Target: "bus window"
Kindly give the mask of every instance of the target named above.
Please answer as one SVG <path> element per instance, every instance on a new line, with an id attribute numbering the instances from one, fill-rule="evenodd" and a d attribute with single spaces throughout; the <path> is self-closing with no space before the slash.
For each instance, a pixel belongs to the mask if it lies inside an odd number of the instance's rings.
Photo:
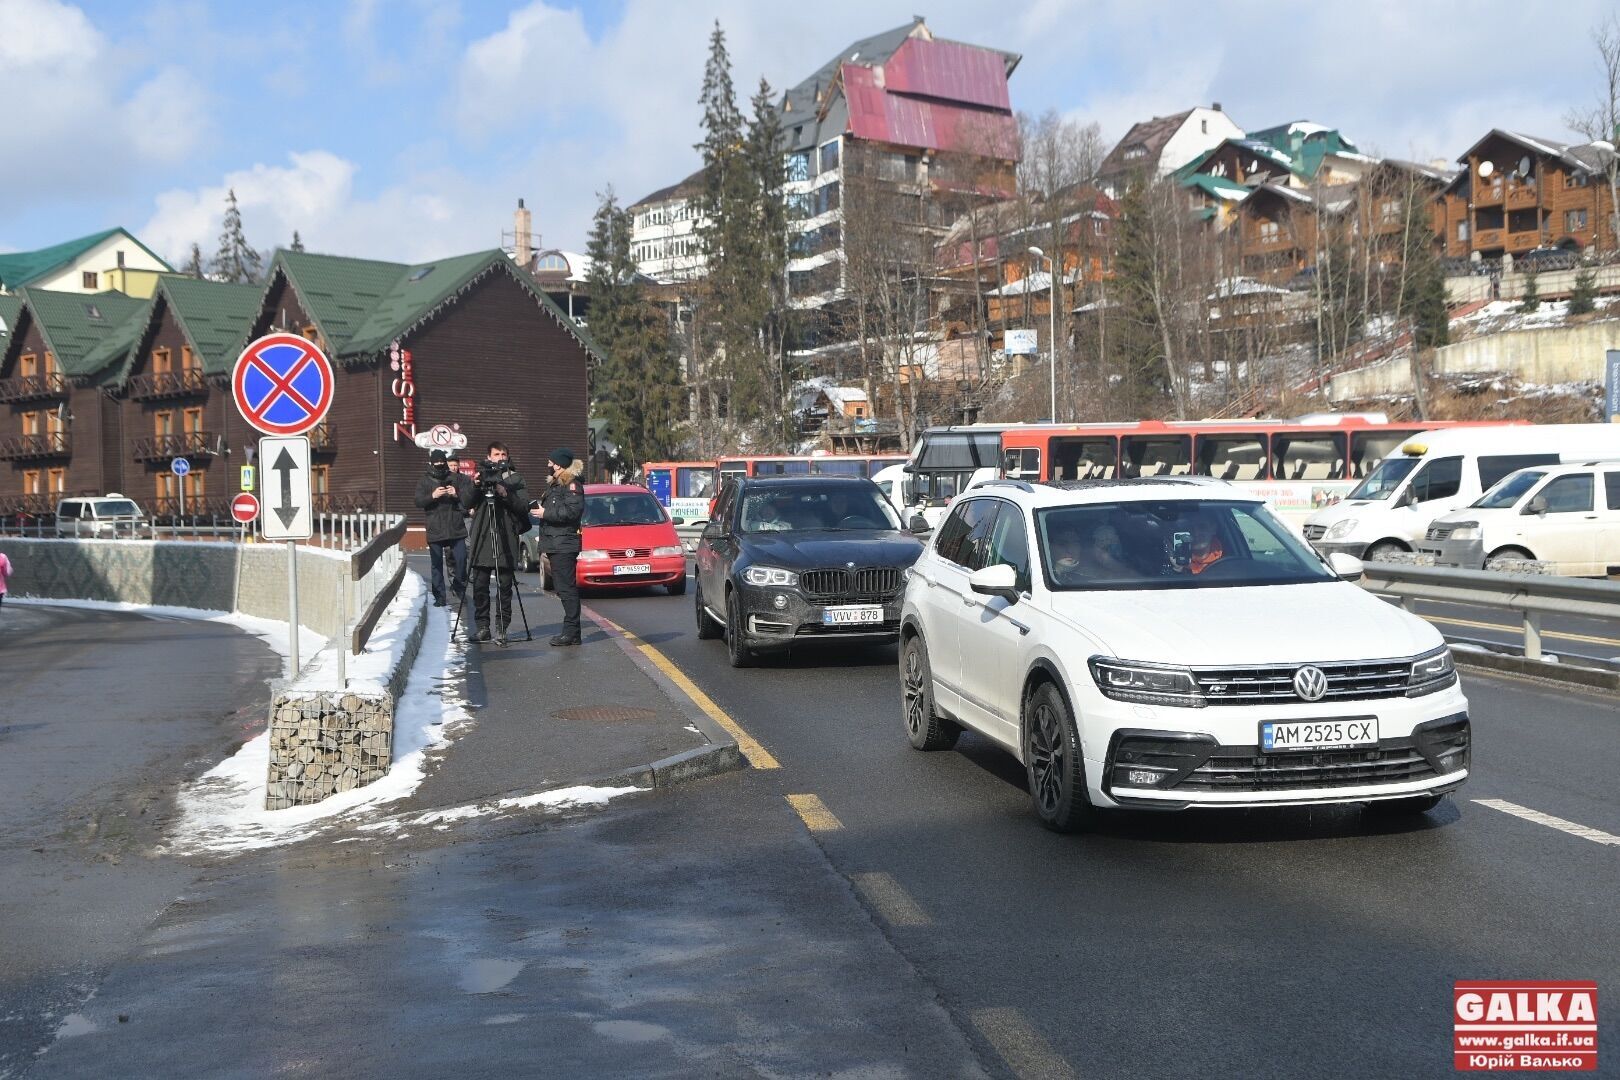
<path id="1" fill-rule="evenodd" d="M 696 467 L 677 469 L 677 497 L 686 498 L 708 498 L 714 494 L 715 482 L 715 471 L 713 467 Z M 667 478 L 665 484 L 667 490 L 668 483 Z"/>
<path id="2" fill-rule="evenodd" d="M 905 464 L 909 459 L 903 456 L 891 456 L 887 457 L 876 457 L 867 460 L 867 476 L 873 476 L 883 469 L 891 466 Z"/>
<path id="3" fill-rule="evenodd" d="M 1054 438 L 1050 441 L 1052 460 L 1052 481 L 1058 482 L 1070 480 L 1107 479 L 1116 475 L 1116 445 L 1113 437 L 1089 437 L 1085 438 Z"/>
<path id="4" fill-rule="evenodd" d="M 1293 434 L 1283 431 L 1275 431 L 1272 435 L 1272 473 L 1276 480 L 1339 480 L 1345 478 L 1345 436 L 1341 433 L 1317 433 Z"/>
<path id="5" fill-rule="evenodd" d="M 749 474 L 747 461 L 739 459 L 726 459 L 719 462 L 719 477 L 722 484 L 727 480 L 737 477 L 743 477 Z"/>
<path id="6" fill-rule="evenodd" d="M 867 475 L 864 459 L 853 457 L 819 457 L 811 462 L 812 472 L 818 475 L 834 475 L 863 477 Z"/>
<path id="7" fill-rule="evenodd" d="M 1124 436 L 1121 441 L 1123 473 L 1126 477 L 1171 475 L 1185 475 L 1191 471 L 1191 436 Z"/>
<path id="8" fill-rule="evenodd" d="M 1010 479 L 1040 479 L 1040 450 L 1036 448 L 1010 448 L 1005 451 L 1003 469 L 1004 476 Z"/>
<path id="9" fill-rule="evenodd" d="M 952 470 L 972 471 L 981 468 L 995 468 L 1000 460 L 1000 434 L 996 431 L 926 432 L 916 465 L 918 472 L 930 472 Z"/>
<path id="10" fill-rule="evenodd" d="M 806 460 L 757 460 L 755 464 L 753 476 L 806 475 L 810 474 L 810 462 Z"/>
<path id="11" fill-rule="evenodd" d="M 1417 433 L 1417 429 L 1354 432 L 1351 436 L 1351 476 L 1359 479 L 1368 475 L 1385 459 L 1398 452 L 1400 445 Z"/>
<path id="12" fill-rule="evenodd" d="M 1199 435 L 1196 440 L 1196 463 L 1193 471 L 1197 474 L 1229 480 L 1257 480 L 1265 477 L 1266 449 L 1264 434 L 1219 434 L 1215 435 Z"/>

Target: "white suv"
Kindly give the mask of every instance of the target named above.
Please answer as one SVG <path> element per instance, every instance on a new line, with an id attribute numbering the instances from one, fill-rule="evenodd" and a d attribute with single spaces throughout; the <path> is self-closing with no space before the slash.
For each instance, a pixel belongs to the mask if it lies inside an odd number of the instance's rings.
<path id="1" fill-rule="evenodd" d="M 1218 481 L 1167 478 L 1038 485 L 998 480 L 961 496 L 909 574 L 903 603 L 900 658 L 904 721 L 913 747 L 947 749 L 966 726 L 1002 745 L 1024 763 L 1036 813 L 1060 832 L 1082 827 L 1098 807 L 1181 808 L 1353 803 L 1400 813 L 1425 813 L 1468 777 L 1470 721 L 1449 650 L 1434 627 L 1339 578 L 1359 574 L 1359 562 L 1339 554 L 1327 563 L 1272 514 L 1262 500 Z"/>

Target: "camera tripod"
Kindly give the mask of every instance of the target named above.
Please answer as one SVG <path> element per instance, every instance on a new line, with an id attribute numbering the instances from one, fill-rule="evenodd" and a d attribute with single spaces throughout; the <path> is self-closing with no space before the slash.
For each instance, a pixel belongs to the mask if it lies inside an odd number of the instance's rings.
<path id="1" fill-rule="evenodd" d="M 511 546 L 511 538 L 504 526 L 506 515 L 511 512 L 503 503 L 491 484 L 481 492 L 484 502 L 483 506 L 475 517 L 473 527 L 476 534 L 488 514 L 488 528 L 495 532 L 512 574 L 512 591 L 523 623 L 526 641 L 533 641 L 522 600 L 520 584 L 516 577 L 518 562 Z M 491 619 L 498 621 L 502 617 L 499 607 L 500 571 L 498 565 L 491 573 L 490 587 L 494 594 L 489 597 Z M 459 630 L 472 584 L 467 580 L 458 600 L 457 610 L 451 637 L 452 642 Z M 474 574 L 477 569 L 471 565 L 479 549 L 476 539 L 469 551 L 469 571 Z M 502 624 L 498 637 L 503 646 L 507 643 L 506 628 Z"/>

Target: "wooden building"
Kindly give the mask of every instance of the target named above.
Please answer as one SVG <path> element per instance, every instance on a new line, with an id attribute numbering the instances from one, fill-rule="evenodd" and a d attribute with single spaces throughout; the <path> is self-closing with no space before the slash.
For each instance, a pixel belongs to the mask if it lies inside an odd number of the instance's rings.
<path id="1" fill-rule="evenodd" d="M 1495 260 L 1506 254 L 1521 256 L 1537 248 L 1561 247 L 1574 252 L 1594 247 L 1614 251 L 1616 241 L 1611 224 L 1612 202 L 1604 171 L 1615 151 L 1603 144 L 1575 145 L 1494 129 L 1457 159 L 1463 170 L 1445 190 L 1440 226 L 1447 257 Z"/>

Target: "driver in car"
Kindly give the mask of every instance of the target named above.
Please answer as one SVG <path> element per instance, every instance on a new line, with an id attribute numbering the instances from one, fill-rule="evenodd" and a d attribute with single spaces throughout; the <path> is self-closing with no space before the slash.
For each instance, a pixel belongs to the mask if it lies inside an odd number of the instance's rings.
<path id="1" fill-rule="evenodd" d="M 791 524 L 781 516 L 774 499 L 767 496 L 750 500 L 750 509 L 751 529 L 755 531 L 786 531 L 792 528 Z"/>

